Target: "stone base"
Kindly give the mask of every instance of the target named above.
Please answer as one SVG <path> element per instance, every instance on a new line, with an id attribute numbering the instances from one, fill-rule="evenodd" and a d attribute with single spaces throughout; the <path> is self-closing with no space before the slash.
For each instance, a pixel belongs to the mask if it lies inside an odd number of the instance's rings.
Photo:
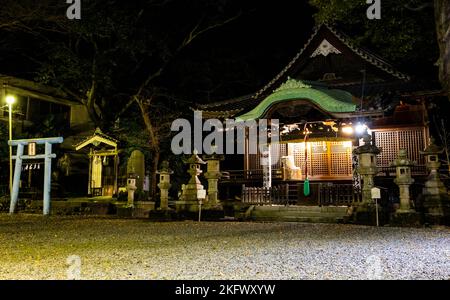
<path id="1" fill-rule="evenodd" d="M 206 204 L 202 206 L 202 210 L 216 210 L 223 211 L 224 209 L 221 203 L 212 204 L 206 203 Z"/>
<path id="2" fill-rule="evenodd" d="M 155 203 L 150 201 L 138 201 L 140 202 L 135 202 L 133 207 L 130 207 L 126 205 L 121 206 L 117 206 L 117 215 L 118 217 L 129 218 L 148 218 L 151 211 L 153 211 L 155 206 Z"/>
<path id="3" fill-rule="evenodd" d="M 225 217 L 223 210 L 204 210 L 202 207 L 201 216 L 201 221 L 219 221 L 224 219 Z M 199 214 L 197 210 L 197 212 L 187 211 L 179 211 L 181 212 L 177 212 L 178 218 L 180 220 L 191 220 L 198 221 L 199 217 Z"/>
<path id="4" fill-rule="evenodd" d="M 165 209 L 156 209 L 158 210 L 151 211 L 149 214 L 149 219 L 153 221 L 163 222 L 166 221 L 174 221 L 179 220 L 179 218 L 175 210 L 171 209 L 163 210 Z"/>
<path id="5" fill-rule="evenodd" d="M 420 214 L 414 211 L 410 210 L 409 212 L 399 212 L 397 211 L 392 217 L 390 221 L 391 226 L 402 227 L 421 227 L 422 222 L 422 218 Z"/>
<path id="6" fill-rule="evenodd" d="M 199 208 L 200 206 L 198 201 L 187 201 L 181 200 L 175 202 L 176 212 L 197 212 L 198 214 Z M 203 206 L 202 209 L 203 211 Z"/>
<path id="7" fill-rule="evenodd" d="M 364 203 L 358 205 L 355 210 L 352 217 L 352 223 L 356 224 L 372 226 L 376 226 L 376 209 L 375 204 L 369 203 Z M 384 226 L 388 221 L 385 216 L 385 212 L 381 206 L 378 206 L 378 212 L 379 226 Z"/>
<path id="8" fill-rule="evenodd" d="M 198 220 L 199 212 L 199 207 L 200 207 L 198 202 L 188 201 L 175 201 L 176 211 L 179 219 Z M 222 205 L 216 205 L 212 206 L 207 204 L 201 204 L 201 220 L 218 220 L 224 218 L 225 214 Z"/>
<path id="9" fill-rule="evenodd" d="M 149 211 L 154 210 L 155 210 L 155 202 L 151 201 L 136 201 L 138 202 L 134 202 L 134 207 L 138 209 L 141 209 Z"/>
<path id="10" fill-rule="evenodd" d="M 443 194 L 441 195 L 423 195 L 420 197 L 420 201 L 424 214 L 424 222 L 429 224 L 442 225 L 450 225 L 450 198 L 448 194 Z"/>

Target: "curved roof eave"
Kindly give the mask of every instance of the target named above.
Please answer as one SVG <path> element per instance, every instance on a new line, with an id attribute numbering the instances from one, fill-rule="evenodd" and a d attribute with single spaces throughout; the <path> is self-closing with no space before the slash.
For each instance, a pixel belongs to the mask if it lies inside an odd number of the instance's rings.
<path id="1" fill-rule="evenodd" d="M 356 105 L 348 103 L 332 97 L 332 96 L 325 92 L 317 89 L 307 88 L 294 88 L 290 89 L 286 89 L 279 91 L 277 91 L 265 98 L 260 104 L 250 111 L 242 115 L 236 117 L 236 121 L 243 121 L 259 119 L 267 112 L 269 108 L 276 104 L 287 101 L 302 99 L 306 100 L 317 106 L 323 110 L 332 114 L 351 113 L 356 112 Z"/>

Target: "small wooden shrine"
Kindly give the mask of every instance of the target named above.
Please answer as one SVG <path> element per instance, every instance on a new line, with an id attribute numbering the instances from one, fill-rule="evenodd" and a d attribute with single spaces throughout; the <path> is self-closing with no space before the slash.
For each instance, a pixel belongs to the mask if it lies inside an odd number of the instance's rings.
<path id="1" fill-rule="evenodd" d="M 118 141 L 102 132 L 98 127 L 93 134 L 75 146 L 75 151 L 81 151 L 87 148 L 88 150 L 89 164 L 88 195 L 93 197 L 98 196 L 112 196 L 117 194 L 118 176 L 118 150 L 117 145 Z"/>

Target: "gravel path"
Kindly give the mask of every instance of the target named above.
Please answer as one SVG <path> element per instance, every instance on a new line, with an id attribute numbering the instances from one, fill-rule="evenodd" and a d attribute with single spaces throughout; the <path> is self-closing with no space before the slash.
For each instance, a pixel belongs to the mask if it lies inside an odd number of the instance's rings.
<path id="1" fill-rule="evenodd" d="M 35 215 L 20 215 L 10 216 L 0 213 L 0 279 L 65 279 L 69 278 L 94 279 L 373 279 L 450 279 L 450 228 L 423 229 L 355 226 L 345 225 L 285 223 L 184 222 L 156 223 L 143 220 L 130 220 L 106 218 L 68 217 L 55 217 L 45 218 Z"/>

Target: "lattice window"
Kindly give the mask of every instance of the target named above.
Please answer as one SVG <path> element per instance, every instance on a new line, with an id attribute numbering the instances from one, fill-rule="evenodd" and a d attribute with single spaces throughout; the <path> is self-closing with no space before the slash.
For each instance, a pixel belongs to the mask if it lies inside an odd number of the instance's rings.
<path id="1" fill-rule="evenodd" d="M 397 158 L 400 149 L 406 149 L 408 156 L 411 160 L 415 161 L 420 165 L 424 165 L 423 157 L 418 153 L 425 148 L 426 144 L 425 132 L 424 128 L 412 128 L 414 129 L 376 131 L 374 132 L 375 138 L 375 143 L 378 147 L 382 148 L 382 152 L 377 157 L 377 163 L 379 167 L 389 167 L 392 162 Z"/>
<path id="2" fill-rule="evenodd" d="M 294 157 L 295 165 L 300 167 L 302 170 L 302 174 L 305 174 L 305 164 L 308 163 L 308 176 L 351 176 L 352 170 L 351 141 L 341 142 L 308 142 L 308 161 L 305 162 L 305 143 L 292 143 L 288 144 L 288 154 Z"/>
<path id="3" fill-rule="evenodd" d="M 326 153 L 312 153 L 312 168 L 310 174 L 313 176 L 328 176 L 329 174 L 328 161 L 328 154 Z"/>
<path id="4" fill-rule="evenodd" d="M 347 153 L 331 153 L 331 159 L 332 163 L 331 168 L 331 174 L 334 175 L 350 176 L 352 173 L 352 166 L 351 157 L 352 156 Z"/>
<path id="5" fill-rule="evenodd" d="M 258 154 L 248 154 L 249 164 L 249 169 L 252 170 L 258 170 L 262 168 L 261 166 L 260 155 Z"/>
<path id="6" fill-rule="evenodd" d="M 294 158 L 295 165 L 301 168 L 302 175 L 303 174 L 305 174 L 306 166 L 307 164 L 308 168 L 308 175 L 309 175 L 313 174 L 311 172 L 312 168 L 311 161 L 312 161 L 311 156 L 310 149 L 308 149 L 308 159 L 309 160 L 305 161 L 305 144 L 303 143 L 292 143 L 288 144 L 288 155 L 292 155 Z"/>
<path id="7" fill-rule="evenodd" d="M 273 164 L 272 167 L 274 169 L 280 169 L 282 168 L 281 157 L 286 155 L 287 153 L 287 145 L 285 144 L 271 144 L 271 148 L 272 164 Z"/>

